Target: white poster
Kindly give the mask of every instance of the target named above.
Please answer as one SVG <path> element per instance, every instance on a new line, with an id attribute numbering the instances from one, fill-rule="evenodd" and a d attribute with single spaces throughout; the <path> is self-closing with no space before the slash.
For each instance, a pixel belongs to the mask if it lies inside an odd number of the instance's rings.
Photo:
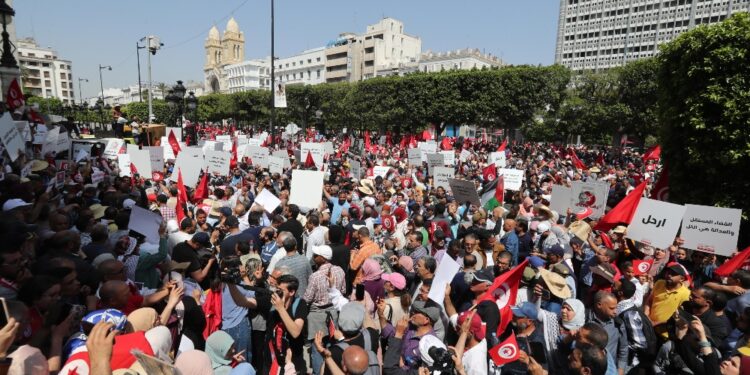
<path id="1" fill-rule="evenodd" d="M 426 162 L 428 160 L 427 158 L 427 154 L 432 154 L 437 153 L 437 144 L 433 142 L 418 142 L 418 147 L 421 151 L 421 156 L 422 162 Z"/>
<path id="2" fill-rule="evenodd" d="M 58 127 L 60 129 L 59 133 L 57 137 L 56 148 L 56 153 L 62 153 L 70 151 L 71 140 L 68 135 L 67 131 Z M 69 160 L 71 158 L 70 154 L 67 155 Z"/>
<path id="3" fill-rule="evenodd" d="M 324 162 L 324 158 L 325 150 L 324 144 L 320 143 L 303 142 L 300 144 L 301 156 L 301 160 L 298 162 L 303 165 L 307 159 L 308 151 L 312 156 L 313 160 L 317 168 L 319 169 L 323 166 Z"/>
<path id="4" fill-rule="evenodd" d="M 21 134 L 24 141 L 24 142 L 28 142 L 32 141 L 30 126 L 28 121 L 14 121 L 15 124 L 18 130 Z"/>
<path id="5" fill-rule="evenodd" d="M 198 147 L 186 147 L 180 152 L 175 161 L 173 171 L 169 179 L 174 182 L 177 182 L 178 175 L 177 171 L 181 170 L 184 185 L 193 187 L 196 186 L 199 181 L 200 173 L 203 168 L 204 164 L 202 149 Z"/>
<path id="6" fill-rule="evenodd" d="M 276 157 L 282 158 L 284 161 L 284 168 L 291 168 L 291 163 L 289 159 L 289 155 L 286 150 L 275 150 L 277 151 L 273 151 L 272 155 Z"/>
<path id="7" fill-rule="evenodd" d="M 157 171 L 162 172 L 164 169 L 164 149 L 163 151 L 164 146 L 152 146 L 148 147 L 144 146 L 143 148 L 149 152 L 152 171 Z"/>
<path id="8" fill-rule="evenodd" d="M 233 143 L 231 137 L 231 135 L 217 135 L 216 137 L 216 141 L 222 143 L 222 150 L 225 151 L 231 152 L 232 147 Z"/>
<path id="9" fill-rule="evenodd" d="M 296 204 L 300 207 L 311 209 L 317 208 L 322 200 L 324 176 L 324 172 L 319 171 L 301 170 L 292 170 L 291 189 L 289 201 L 290 204 Z"/>
<path id="10" fill-rule="evenodd" d="M 578 181 L 573 181 L 571 187 L 570 206 L 573 211 L 578 211 L 586 207 L 590 207 L 593 212 L 591 218 L 598 219 L 604 215 L 609 191 L 609 185 L 607 182 L 593 181 L 586 182 Z"/>
<path id="11" fill-rule="evenodd" d="M 283 82 L 276 82 L 274 89 L 274 107 L 279 108 L 286 108 L 287 106 L 286 94 L 285 85 Z"/>
<path id="12" fill-rule="evenodd" d="M 269 173 L 274 174 L 278 173 L 279 174 L 283 174 L 284 164 L 284 159 L 275 156 L 271 156 L 269 157 L 268 158 L 268 165 Z"/>
<path id="13" fill-rule="evenodd" d="M 480 199 L 477 191 L 473 181 L 464 180 L 456 179 L 449 179 L 449 185 L 453 195 L 459 206 L 468 202 L 477 206 L 481 205 Z"/>
<path id="14" fill-rule="evenodd" d="M 104 151 L 104 157 L 111 160 L 116 159 L 118 155 L 120 150 L 124 144 L 124 140 L 115 138 L 110 138 L 112 139 L 107 139 L 107 144 Z"/>
<path id="15" fill-rule="evenodd" d="M 419 167 L 421 167 L 423 162 L 422 157 L 422 151 L 416 148 L 412 148 L 407 150 L 408 155 L 408 159 L 409 165 Z"/>
<path id="16" fill-rule="evenodd" d="M 252 160 L 253 166 L 259 166 L 263 168 L 268 168 L 268 161 L 269 153 L 268 148 L 264 147 L 256 146 L 248 146 L 246 150 L 246 156 Z"/>
<path id="17" fill-rule="evenodd" d="M 273 194 L 269 189 L 264 188 L 259 195 L 255 198 L 254 203 L 264 208 L 268 213 L 272 213 L 281 203 L 280 199 Z"/>
<path id="18" fill-rule="evenodd" d="M 500 168 L 505 168 L 507 164 L 506 163 L 506 156 L 505 152 L 491 152 L 488 161 L 492 163 L 494 162 L 497 167 Z"/>
<path id="19" fill-rule="evenodd" d="M 570 206 L 572 189 L 568 187 L 560 185 L 553 185 L 551 194 L 550 209 L 558 213 L 562 217 L 566 215 L 567 210 Z"/>
<path id="20" fill-rule="evenodd" d="M 453 166 L 455 163 L 455 153 L 452 149 L 447 151 L 440 151 L 440 154 L 442 154 L 444 158 L 444 165 L 449 166 Z"/>
<path id="21" fill-rule="evenodd" d="M 433 185 L 435 188 L 439 187 L 443 187 L 446 191 L 450 192 L 449 180 L 454 178 L 454 167 L 445 167 L 439 166 L 441 167 L 433 167 Z"/>
<path id="22" fill-rule="evenodd" d="M 59 127 L 55 127 L 55 128 L 47 132 L 46 140 L 44 142 L 42 148 L 42 155 L 46 155 L 48 153 L 57 151 L 57 141 L 60 129 Z"/>
<path id="23" fill-rule="evenodd" d="M 237 144 L 238 146 L 243 145 L 247 145 L 248 143 L 248 136 L 244 134 L 238 134 L 237 137 Z"/>
<path id="24" fill-rule="evenodd" d="M 459 159 L 462 162 L 466 162 L 471 155 L 471 152 L 465 149 L 463 149 L 460 154 Z"/>
<path id="25" fill-rule="evenodd" d="M 145 236 L 147 242 L 153 244 L 159 244 L 159 234 L 158 232 L 163 219 L 161 215 L 134 205 L 131 209 L 130 218 L 128 226 L 129 229 Z"/>
<path id="26" fill-rule="evenodd" d="M 429 171 L 430 174 L 434 174 L 434 168 L 440 166 L 444 166 L 444 158 L 442 154 L 436 153 L 432 153 L 434 154 L 427 154 L 427 160 Z"/>
<path id="27" fill-rule="evenodd" d="M 261 146 L 263 142 L 262 140 L 255 138 L 249 138 L 247 139 L 247 143 L 248 145 L 257 146 Z"/>
<path id="28" fill-rule="evenodd" d="M 504 190 L 520 191 L 522 185 L 524 174 L 524 170 L 502 168 L 498 170 L 498 174 L 504 176 Z"/>
<path id="29" fill-rule="evenodd" d="M 175 160 L 174 150 L 172 148 L 168 141 L 168 137 L 161 137 L 161 143 L 163 151 L 163 156 L 164 160 Z M 180 148 L 183 149 L 186 147 L 182 144 L 180 144 Z"/>
<path id="30" fill-rule="evenodd" d="M 136 169 L 138 174 L 142 177 L 147 178 L 151 178 L 152 175 L 151 160 L 150 152 L 147 150 L 141 150 L 136 148 L 128 150 L 128 154 L 132 163 Z"/>
<path id="31" fill-rule="evenodd" d="M 350 160 L 349 162 L 351 174 L 352 177 L 356 179 L 360 179 L 361 177 L 361 166 L 360 162 L 354 160 Z"/>
<path id="32" fill-rule="evenodd" d="M 324 150 L 325 154 L 329 155 L 329 156 L 333 154 L 334 152 L 334 150 L 333 143 L 329 141 L 323 143 L 324 147 Z"/>
<path id="33" fill-rule="evenodd" d="M 681 222 L 686 210 L 685 206 L 670 203 L 646 198 L 641 198 L 632 220 L 627 230 L 626 237 L 631 239 L 657 248 L 666 249 L 673 243 L 680 227 Z"/>
<path id="34" fill-rule="evenodd" d="M 737 250 L 737 245 L 742 211 L 738 209 L 688 204 L 682 221 L 680 236 L 684 241 L 683 247 L 718 255 L 729 256 Z"/>
<path id="35" fill-rule="evenodd" d="M 122 154 L 117 158 L 119 173 L 119 177 L 131 177 L 131 172 L 130 163 L 131 165 L 130 156 L 127 154 Z"/>
<path id="36" fill-rule="evenodd" d="M 446 286 L 452 281 L 460 269 L 460 265 L 450 257 L 443 257 L 438 266 L 434 275 L 432 286 L 428 294 L 428 298 L 434 301 L 439 305 L 442 306 L 444 299 Z"/>
<path id="37" fill-rule="evenodd" d="M 205 160 L 208 168 L 208 172 L 212 174 L 217 173 L 222 176 L 228 176 L 230 171 L 230 167 L 231 153 L 223 151 L 215 151 L 209 150 L 205 155 Z"/>
<path id="38" fill-rule="evenodd" d="M 375 177 L 379 176 L 385 179 L 387 175 L 390 170 L 390 167 L 386 166 L 374 166 L 373 169 L 373 174 Z"/>
<path id="39" fill-rule="evenodd" d="M 10 112 L 6 112 L 0 119 L 0 139 L 7 152 L 10 157 L 11 161 L 15 161 L 18 157 L 20 153 L 24 151 L 25 147 L 25 143 L 22 134 L 19 132 L 17 127 L 11 116 Z"/>
<path id="40" fill-rule="evenodd" d="M 39 123 L 36 127 L 34 136 L 33 137 L 33 144 L 44 144 L 47 138 L 48 128 L 44 125 Z"/>

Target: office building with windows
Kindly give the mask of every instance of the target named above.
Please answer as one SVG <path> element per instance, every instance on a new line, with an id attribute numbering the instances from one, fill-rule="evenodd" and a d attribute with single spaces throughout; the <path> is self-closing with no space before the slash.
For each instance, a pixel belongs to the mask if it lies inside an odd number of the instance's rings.
<path id="1" fill-rule="evenodd" d="M 73 104 L 75 100 L 75 95 L 72 72 L 72 65 L 71 61 L 59 58 L 56 51 L 50 48 L 39 46 L 33 38 L 18 39 L 17 46 L 18 63 L 21 70 L 21 84 L 25 93 L 45 98 L 58 98 L 65 104 Z"/>

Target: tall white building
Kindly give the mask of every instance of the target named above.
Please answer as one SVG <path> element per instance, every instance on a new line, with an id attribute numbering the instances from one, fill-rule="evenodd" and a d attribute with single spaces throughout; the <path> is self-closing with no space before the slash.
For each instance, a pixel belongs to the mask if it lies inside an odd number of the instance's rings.
<path id="1" fill-rule="evenodd" d="M 17 46 L 18 63 L 21 68 L 21 83 L 25 93 L 45 98 L 58 98 L 65 104 L 72 104 L 76 101 L 72 73 L 72 64 L 70 60 L 60 59 L 55 51 L 50 48 L 40 47 L 33 38 L 18 39 Z"/>
<path id="2" fill-rule="evenodd" d="M 226 80 L 226 92 L 232 93 L 250 90 L 265 89 L 270 89 L 271 85 L 270 78 L 270 58 L 263 59 L 249 60 L 239 63 L 225 66 L 223 69 Z"/>
<path id="3" fill-rule="evenodd" d="M 428 52 L 422 55 L 418 65 L 419 72 L 439 72 L 445 70 L 466 70 L 499 67 L 505 65 L 501 59 L 491 54 L 483 54 L 478 48 L 469 48 L 452 51 L 436 53 Z"/>
<path id="4" fill-rule="evenodd" d="M 720 22 L 736 12 L 750 11 L 750 0 L 569 0 L 561 0 L 555 58 L 555 62 L 576 71 L 605 69 L 623 65 L 629 61 L 652 56 L 657 53 L 660 45 L 673 39 L 681 33 L 702 24 Z"/>
<path id="5" fill-rule="evenodd" d="M 324 46 L 304 51 L 301 53 L 290 57 L 278 59 L 275 62 L 276 67 L 275 72 L 276 79 L 287 84 L 296 84 L 313 85 L 325 82 L 325 67 L 326 63 Z"/>

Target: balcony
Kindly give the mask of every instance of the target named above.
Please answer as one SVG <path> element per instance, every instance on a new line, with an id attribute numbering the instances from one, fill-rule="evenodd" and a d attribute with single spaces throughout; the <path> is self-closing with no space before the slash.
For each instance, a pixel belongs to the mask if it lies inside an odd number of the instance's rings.
<path id="1" fill-rule="evenodd" d="M 328 59 L 326 62 L 326 67 L 331 67 L 336 66 L 347 65 L 348 61 L 348 57 L 342 57 L 340 58 Z"/>
<path id="2" fill-rule="evenodd" d="M 342 70 L 328 71 L 326 72 L 325 76 L 327 80 L 338 79 L 347 77 L 347 70 L 345 69 L 340 69 Z"/>

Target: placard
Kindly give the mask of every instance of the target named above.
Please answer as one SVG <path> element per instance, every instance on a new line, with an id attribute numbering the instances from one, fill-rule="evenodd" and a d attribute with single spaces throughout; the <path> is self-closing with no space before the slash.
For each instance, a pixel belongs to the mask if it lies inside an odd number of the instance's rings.
<path id="1" fill-rule="evenodd" d="M 501 168 L 505 168 L 507 165 L 506 156 L 505 152 L 492 152 L 489 156 L 489 160 L 487 160 L 491 163 L 495 163 L 496 167 Z"/>
<path id="2" fill-rule="evenodd" d="M 42 151 L 43 156 L 48 153 L 57 151 L 57 139 L 59 134 L 60 128 L 56 126 L 55 128 L 47 132 L 46 140 L 43 142 Z"/>
<path id="3" fill-rule="evenodd" d="M 21 135 L 24 142 L 28 142 L 32 141 L 30 126 L 28 121 L 14 121 L 16 127 Z"/>
<path id="4" fill-rule="evenodd" d="M 225 151 L 231 152 L 232 146 L 232 142 L 231 135 L 217 135 L 216 137 L 216 141 L 222 143 L 222 150 Z"/>
<path id="5" fill-rule="evenodd" d="M 446 191 L 450 191 L 449 180 L 455 177 L 454 174 L 454 167 L 441 167 L 433 167 L 433 185 L 435 188 L 439 187 L 443 187 Z"/>
<path id="6" fill-rule="evenodd" d="M 259 195 L 255 198 L 254 203 L 259 205 L 265 209 L 268 213 L 272 213 L 281 203 L 280 199 L 275 195 L 268 189 L 264 188 Z"/>
<path id="7" fill-rule="evenodd" d="M 683 247 L 704 252 L 725 256 L 729 256 L 737 250 L 737 245 L 742 211 L 738 209 L 688 204 L 682 221 L 680 236 L 684 241 Z"/>
<path id="8" fill-rule="evenodd" d="M 331 156 L 334 152 L 334 147 L 332 142 L 328 141 L 323 143 L 324 147 L 324 151 L 327 155 Z"/>
<path id="9" fill-rule="evenodd" d="M 137 149 L 130 149 L 128 152 L 131 161 L 140 176 L 146 178 L 150 178 L 152 174 L 150 154 L 148 150 L 142 150 L 135 148 Z"/>
<path id="10" fill-rule="evenodd" d="M 349 162 L 351 174 L 352 177 L 356 179 L 360 179 L 361 177 L 361 166 L 360 162 L 354 160 L 350 160 Z"/>
<path id="11" fill-rule="evenodd" d="M 437 145 L 436 143 L 428 142 L 419 142 L 418 144 L 418 148 L 421 152 L 421 156 L 422 162 L 424 162 L 428 161 L 427 156 L 427 154 L 432 154 L 437 153 Z"/>
<path id="12" fill-rule="evenodd" d="M 248 138 L 247 140 L 247 144 L 251 146 L 261 146 L 263 142 L 259 139 L 255 138 Z"/>
<path id="13" fill-rule="evenodd" d="M 460 154 L 459 159 L 462 162 L 466 162 L 471 155 L 472 155 L 471 152 L 465 149 L 463 149 Z"/>
<path id="14" fill-rule="evenodd" d="M 138 206 L 134 206 L 131 208 L 130 219 L 128 225 L 129 229 L 143 235 L 145 237 L 146 241 L 152 244 L 159 244 L 159 236 L 158 232 L 163 219 L 161 215 L 142 208 Z"/>
<path id="15" fill-rule="evenodd" d="M 388 166 L 374 166 L 373 169 L 373 174 L 375 177 L 379 176 L 385 179 L 387 175 L 391 168 Z"/>
<path id="16" fill-rule="evenodd" d="M 150 156 L 150 162 L 152 171 L 158 171 L 160 172 L 164 170 L 164 149 L 163 151 L 164 146 L 150 146 L 148 147 L 144 146 L 143 149 L 148 151 Z"/>
<path id="17" fill-rule="evenodd" d="M 552 188 L 550 203 L 550 209 L 558 213 L 562 217 L 566 216 L 568 207 L 570 208 L 572 188 L 560 185 L 553 185 Z"/>
<path id="18" fill-rule="evenodd" d="M 502 168 L 498 170 L 498 174 L 504 176 L 504 189 L 506 190 L 519 191 L 521 188 L 523 182 L 524 172 L 523 170 Z"/>
<path id="19" fill-rule="evenodd" d="M 208 150 L 205 155 L 205 161 L 210 174 L 217 173 L 222 176 L 228 176 L 230 171 L 230 167 L 231 153 L 224 151 L 218 151 Z"/>
<path id="20" fill-rule="evenodd" d="M 323 190 L 324 172 L 319 171 L 301 170 L 296 169 L 292 171 L 291 188 L 289 203 L 294 204 L 309 209 L 318 208 L 322 199 Z"/>
<path id="21" fill-rule="evenodd" d="M 120 139 L 111 138 L 107 140 L 107 144 L 104 151 L 104 157 L 111 160 L 116 159 L 121 149 L 124 144 L 124 140 Z"/>
<path id="22" fill-rule="evenodd" d="M 450 256 L 442 258 L 435 272 L 431 288 L 428 297 L 442 307 L 444 300 L 446 287 L 454 278 L 460 269 L 460 265 L 454 260 Z"/>
<path id="23" fill-rule="evenodd" d="M 432 176 L 435 167 L 442 166 L 444 165 L 444 158 L 442 154 L 436 153 L 432 153 L 434 154 L 427 154 L 427 161 L 430 175 L 431 174 Z"/>
<path id="24" fill-rule="evenodd" d="M 93 171 L 91 175 L 91 183 L 97 185 L 104 180 L 105 176 L 105 172 L 100 170 L 97 168 L 93 168 Z"/>
<path id="25" fill-rule="evenodd" d="M 447 151 L 440 151 L 440 154 L 442 154 L 444 158 L 444 165 L 448 166 L 452 166 L 455 165 L 455 153 L 452 149 Z"/>
<path id="26" fill-rule="evenodd" d="M 0 139 L 11 160 L 14 161 L 19 157 L 20 153 L 24 151 L 25 147 L 25 143 L 22 135 L 19 131 L 10 113 L 6 111 L 2 117 L 0 117 Z"/>
<path id="27" fill-rule="evenodd" d="M 268 165 L 269 173 L 274 174 L 278 173 L 279 174 L 283 174 L 284 166 L 284 159 L 274 156 L 269 156 L 268 159 Z"/>
<path id="28" fill-rule="evenodd" d="M 626 237 L 633 240 L 661 249 L 666 249 L 673 243 L 680 227 L 681 222 L 686 210 L 685 206 L 670 203 L 646 198 L 641 198 L 632 220 L 627 230 Z"/>
<path id="29" fill-rule="evenodd" d="M 47 139 L 48 128 L 43 124 L 37 124 L 35 129 L 35 133 L 33 137 L 33 144 L 44 144 Z"/>
<path id="30" fill-rule="evenodd" d="M 236 137 L 237 145 L 239 146 L 248 144 L 248 136 L 244 134 L 238 134 Z"/>
<path id="31" fill-rule="evenodd" d="M 246 151 L 246 156 L 250 158 L 252 162 L 253 166 L 259 166 L 263 168 L 268 168 L 268 159 L 269 153 L 268 148 L 264 147 L 256 146 L 252 146 L 248 145 Z"/>
<path id="32" fill-rule="evenodd" d="M 301 160 L 299 160 L 299 164 L 304 164 L 308 154 L 308 151 L 312 156 L 313 160 L 315 164 L 318 169 L 324 164 L 324 156 L 325 152 L 324 145 L 320 143 L 302 142 L 300 145 L 301 155 Z"/>
<path id="33" fill-rule="evenodd" d="M 72 158 L 69 152 L 70 150 L 71 140 L 68 135 L 67 131 L 58 127 L 59 130 L 57 138 L 56 147 L 55 149 L 57 153 L 61 153 L 68 152 L 68 159 Z"/>
<path id="34" fill-rule="evenodd" d="M 131 172 L 130 163 L 131 165 L 130 155 L 126 154 L 120 154 L 117 160 L 119 172 L 119 177 L 132 177 Z"/>
<path id="35" fill-rule="evenodd" d="M 474 184 L 474 182 L 466 180 L 454 179 L 449 179 L 449 185 L 455 200 L 456 200 L 459 205 L 466 204 L 464 203 L 468 202 L 477 206 L 481 206 L 480 199 L 478 193 Z"/>
<path id="36" fill-rule="evenodd" d="M 291 163 L 289 159 L 289 155 L 287 151 L 285 150 L 275 150 L 277 151 L 273 151 L 272 156 L 282 158 L 284 161 L 284 168 L 291 168 Z"/>
<path id="37" fill-rule="evenodd" d="M 177 171 L 181 171 L 184 185 L 193 187 L 197 185 L 200 177 L 200 173 L 204 166 L 204 162 L 203 158 L 202 149 L 198 147 L 187 147 L 182 149 L 176 159 L 173 170 L 169 178 L 170 181 L 177 182 L 178 176 Z"/>
<path id="38" fill-rule="evenodd" d="M 591 216 L 592 219 L 597 219 L 604 215 L 609 191 L 609 184 L 605 182 L 593 181 L 584 182 L 582 181 L 574 181 L 571 185 L 570 202 L 569 207 L 574 211 L 578 211 L 586 207 L 590 207 L 593 212 Z"/>
<path id="39" fill-rule="evenodd" d="M 421 167 L 423 162 L 422 157 L 422 151 L 416 148 L 412 148 L 407 150 L 408 156 L 408 161 L 409 165 L 419 167 Z"/>

